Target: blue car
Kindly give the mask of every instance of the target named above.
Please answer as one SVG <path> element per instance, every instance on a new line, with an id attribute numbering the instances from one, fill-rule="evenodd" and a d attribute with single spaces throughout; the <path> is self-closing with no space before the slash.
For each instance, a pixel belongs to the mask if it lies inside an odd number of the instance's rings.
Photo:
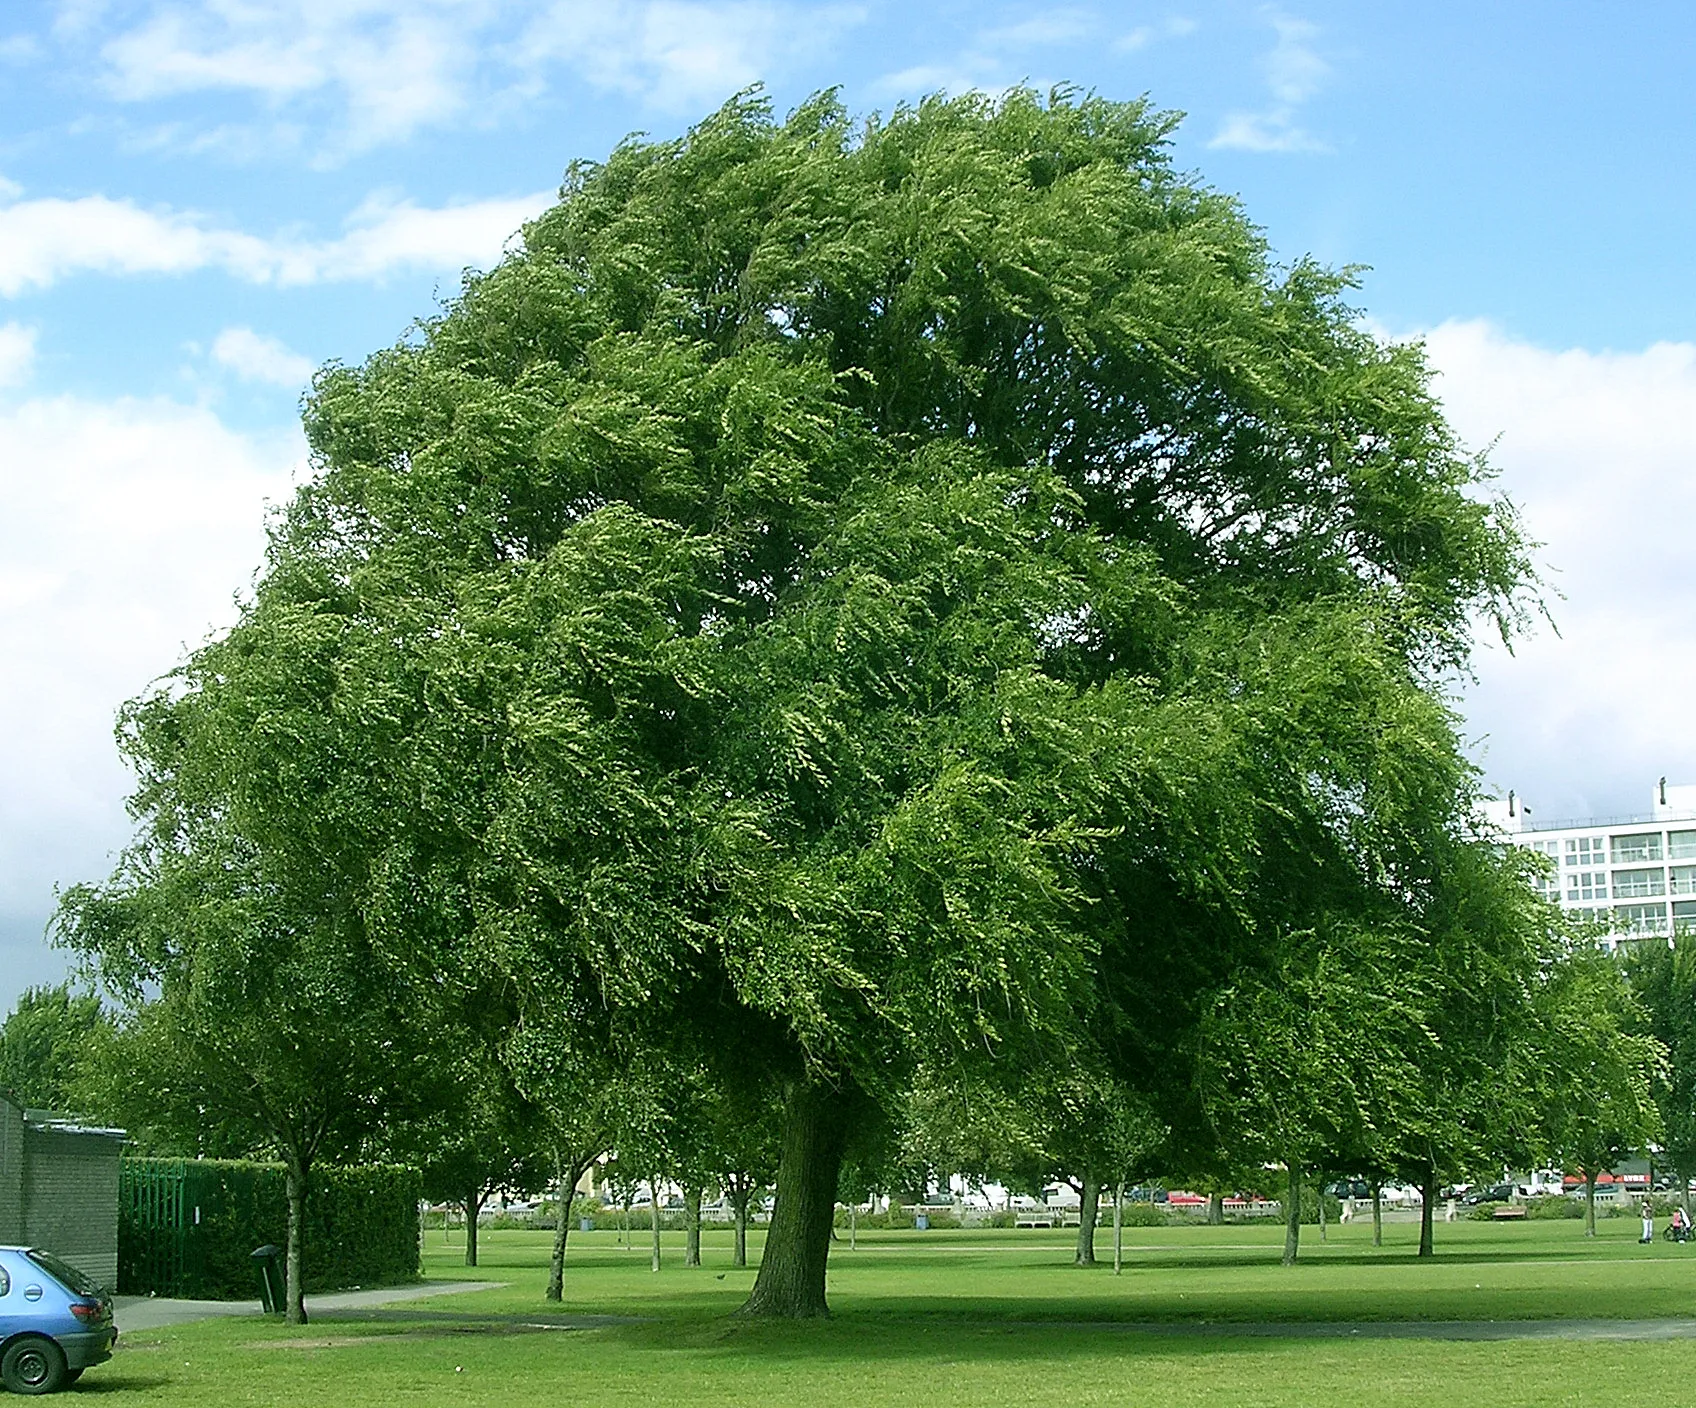
<path id="1" fill-rule="evenodd" d="M 0 1246 L 0 1382 L 13 1394 L 45 1394 L 75 1381 L 88 1366 L 108 1360 L 117 1337 L 109 1295 L 82 1272 L 46 1250 Z"/>

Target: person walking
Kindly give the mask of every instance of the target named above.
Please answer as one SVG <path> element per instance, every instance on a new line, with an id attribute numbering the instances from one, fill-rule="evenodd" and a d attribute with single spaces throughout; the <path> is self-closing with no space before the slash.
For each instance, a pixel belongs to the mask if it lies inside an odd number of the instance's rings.
<path id="1" fill-rule="evenodd" d="M 1642 1203 L 1642 1235 L 1640 1239 L 1640 1244 L 1652 1244 L 1654 1237 L 1654 1214 L 1651 1198 L 1646 1195 Z"/>

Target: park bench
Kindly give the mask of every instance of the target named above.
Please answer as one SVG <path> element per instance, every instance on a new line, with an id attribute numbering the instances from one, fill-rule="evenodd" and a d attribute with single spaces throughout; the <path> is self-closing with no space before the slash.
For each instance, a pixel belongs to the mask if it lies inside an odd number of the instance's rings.
<path id="1" fill-rule="evenodd" d="M 1522 1220 L 1528 1215 L 1524 1206 L 1503 1205 L 1495 1208 L 1492 1215 L 1495 1220 Z"/>

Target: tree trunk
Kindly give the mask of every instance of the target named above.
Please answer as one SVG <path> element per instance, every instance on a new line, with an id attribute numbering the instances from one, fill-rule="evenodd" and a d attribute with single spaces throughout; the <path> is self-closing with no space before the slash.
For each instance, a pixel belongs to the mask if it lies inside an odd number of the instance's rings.
<path id="1" fill-rule="evenodd" d="M 302 1274 L 305 1212 L 310 1165 L 300 1154 L 285 1152 L 287 1220 L 285 1275 L 285 1320 L 291 1324 L 306 1324 L 308 1318 L 304 1306 Z"/>
<path id="2" fill-rule="evenodd" d="M 464 1264 L 469 1267 L 476 1267 L 478 1263 L 478 1241 L 480 1212 L 488 1197 L 487 1190 L 471 1190 L 463 1202 L 466 1218 L 466 1238 Z"/>
<path id="3" fill-rule="evenodd" d="M 546 1289 L 546 1299 L 557 1303 L 563 1299 L 563 1277 L 570 1223 L 570 1213 L 577 1180 L 581 1177 L 581 1167 L 568 1164 L 563 1156 L 557 1156 L 556 1173 L 559 1192 L 557 1220 L 550 1264 L 549 1278 Z"/>
<path id="4" fill-rule="evenodd" d="M 1211 1226 L 1219 1226 L 1223 1224 L 1223 1195 L 1219 1191 L 1210 1194 L 1207 1213 L 1207 1223 Z"/>
<path id="5" fill-rule="evenodd" d="M 1325 1201 L 1325 1186 L 1321 1180 L 1316 1186 L 1317 1219 L 1319 1235 L 1322 1242 L 1328 1241 L 1327 1232 Z"/>
<path id="6" fill-rule="evenodd" d="M 1586 1226 L 1584 1236 L 1593 1238 L 1596 1234 L 1595 1227 L 1595 1197 L 1596 1175 L 1594 1171 L 1585 1170 L 1586 1198 Z"/>
<path id="7" fill-rule="evenodd" d="M 1376 1180 L 1371 1183 L 1371 1192 L 1373 1223 L 1373 1247 L 1382 1247 L 1382 1184 Z"/>
<path id="8" fill-rule="evenodd" d="M 1434 1256 L 1433 1222 L 1438 1190 L 1435 1166 L 1428 1166 L 1421 1187 L 1422 1201 L 1420 1238 L 1418 1252 L 1418 1257 L 1427 1258 Z"/>
<path id="9" fill-rule="evenodd" d="M 1080 1201 L 1080 1226 L 1073 1264 L 1080 1266 L 1092 1266 L 1096 1264 L 1094 1242 L 1099 1213 L 1099 1202 L 1102 1185 L 1087 1170 L 1081 1178 Z"/>
<path id="10" fill-rule="evenodd" d="M 657 1176 L 650 1178 L 651 1261 L 651 1270 L 657 1273 L 661 1268 L 661 1257 L 660 1194 Z"/>
<path id="11" fill-rule="evenodd" d="M 828 1316 L 825 1281 L 835 1202 L 850 1116 L 851 1093 L 804 1077 L 793 1084 L 789 1093 L 776 1185 L 776 1200 L 755 1285 L 740 1313 L 749 1316 L 795 1319 Z"/>
<path id="12" fill-rule="evenodd" d="M 685 1189 L 686 1242 L 684 1263 L 686 1267 L 699 1267 L 701 1263 L 701 1220 L 700 1215 L 701 1191 L 698 1186 L 690 1186 Z"/>
<path id="13" fill-rule="evenodd" d="M 1299 1167 L 1292 1162 L 1288 1167 L 1287 1186 L 1285 1200 L 1285 1243 L 1281 1263 L 1286 1266 L 1296 1264 L 1299 1248 L 1302 1182 Z"/>
<path id="14" fill-rule="evenodd" d="M 1119 1276 L 1122 1271 L 1122 1255 L 1123 1243 L 1122 1234 L 1123 1220 L 1122 1216 L 1124 1184 L 1122 1178 L 1115 1186 L 1113 1212 L 1114 1240 L 1114 1275 Z"/>
<path id="15" fill-rule="evenodd" d="M 851 1201 L 849 1209 L 850 1251 L 857 1250 L 857 1203 Z"/>
<path id="16" fill-rule="evenodd" d="M 732 1194 L 735 1218 L 733 1265 L 739 1268 L 745 1268 L 747 1264 L 747 1242 L 748 1208 L 752 1189 Z"/>

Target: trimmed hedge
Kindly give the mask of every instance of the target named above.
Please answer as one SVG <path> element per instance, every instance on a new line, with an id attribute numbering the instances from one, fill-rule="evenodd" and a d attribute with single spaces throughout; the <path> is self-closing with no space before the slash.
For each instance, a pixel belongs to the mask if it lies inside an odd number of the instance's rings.
<path id="1" fill-rule="evenodd" d="M 257 1272 L 250 1253 L 264 1244 L 287 1245 L 286 1177 L 282 1165 L 249 1161 L 126 1159 L 120 1168 L 119 1291 L 125 1294 L 157 1294 L 202 1299 L 251 1299 L 258 1294 Z M 325 1166 L 313 1172 L 306 1205 L 303 1280 L 308 1293 L 415 1280 L 420 1275 L 419 1172 L 394 1165 Z"/>

